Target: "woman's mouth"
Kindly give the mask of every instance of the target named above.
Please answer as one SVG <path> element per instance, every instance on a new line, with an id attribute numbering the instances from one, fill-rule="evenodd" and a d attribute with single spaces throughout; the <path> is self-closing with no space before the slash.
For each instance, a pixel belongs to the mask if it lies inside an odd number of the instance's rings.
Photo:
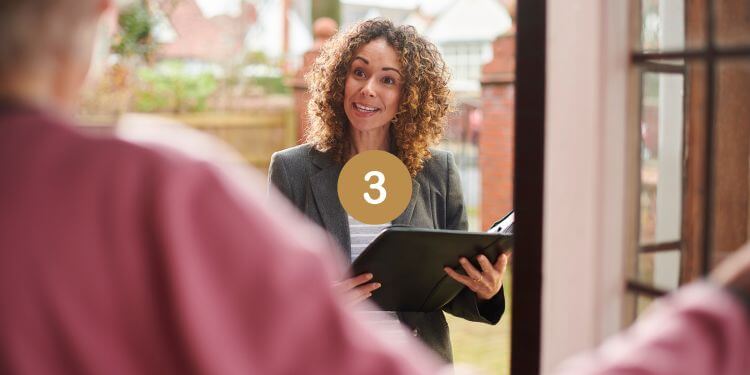
<path id="1" fill-rule="evenodd" d="M 357 103 L 353 103 L 353 107 L 356 111 L 367 114 L 374 113 L 380 110 L 376 107 L 372 107 Z"/>

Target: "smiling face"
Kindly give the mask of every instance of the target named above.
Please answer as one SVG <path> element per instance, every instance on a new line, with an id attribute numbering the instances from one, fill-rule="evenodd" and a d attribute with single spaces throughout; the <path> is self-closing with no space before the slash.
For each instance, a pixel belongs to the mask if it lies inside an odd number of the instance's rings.
<path id="1" fill-rule="evenodd" d="M 345 113 L 352 127 L 360 131 L 368 131 L 383 127 L 387 128 L 397 113 L 401 98 L 401 87 L 403 83 L 402 68 L 396 51 L 382 37 L 371 41 L 358 49 L 353 55 L 346 81 L 344 91 L 344 107 Z"/>

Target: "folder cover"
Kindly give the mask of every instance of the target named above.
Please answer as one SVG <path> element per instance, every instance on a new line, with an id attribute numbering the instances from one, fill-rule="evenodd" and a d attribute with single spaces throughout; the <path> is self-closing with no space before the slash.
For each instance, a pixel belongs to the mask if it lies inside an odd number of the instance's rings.
<path id="1" fill-rule="evenodd" d="M 371 298 L 383 311 L 410 311 L 427 312 L 439 310 L 453 299 L 465 287 L 446 274 L 442 267 L 449 266 L 461 273 L 465 273 L 457 260 L 461 257 L 467 257 L 477 269 L 481 269 L 476 259 L 477 254 L 485 254 L 493 264 L 502 252 L 509 250 L 513 247 L 512 224 L 513 218 L 511 214 L 499 222 L 506 221 L 504 233 L 494 232 L 490 233 L 427 229 L 397 226 L 391 227 L 381 232 L 352 264 L 352 274 L 357 275 L 368 272 L 373 274 L 372 282 L 378 282 L 383 285 L 374 292 Z M 509 217 L 511 230 L 507 230 Z"/>

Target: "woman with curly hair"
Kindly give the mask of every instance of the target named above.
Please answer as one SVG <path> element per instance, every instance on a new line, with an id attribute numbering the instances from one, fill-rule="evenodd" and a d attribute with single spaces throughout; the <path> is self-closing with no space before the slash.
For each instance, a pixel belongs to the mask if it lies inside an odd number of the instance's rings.
<path id="1" fill-rule="evenodd" d="M 384 150 L 396 155 L 406 166 L 412 177 L 412 197 L 406 209 L 393 223 L 425 228 L 467 230 L 467 220 L 457 168 L 450 152 L 431 149 L 442 137 L 445 120 L 450 108 L 451 94 L 448 86 L 449 74 L 437 48 L 409 26 L 395 26 L 390 20 L 374 19 L 358 23 L 346 32 L 339 33 L 324 45 L 307 78 L 311 99 L 308 105 L 310 124 L 305 144 L 275 153 L 270 164 L 269 180 L 303 212 L 333 235 L 350 260 L 354 260 L 385 225 L 366 225 L 347 215 L 338 198 L 337 181 L 343 165 L 356 154 L 370 150 Z M 467 287 L 442 310 L 469 320 L 495 324 L 501 319 L 505 305 L 501 282 L 508 257 L 503 256 L 493 265 L 483 255 L 478 259 L 481 269 L 475 269 L 467 259 L 459 259 L 468 277 L 446 269 L 449 275 Z M 448 329 L 443 311 L 430 312 L 391 312 L 385 321 L 378 321 L 378 327 L 393 327 L 393 332 L 402 332 L 403 324 L 448 362 L 452 360 Z M 353 303 L 368 299 L 380 285 L 371 281 L 373 274 L 361 274 L 337 284 Z"/>

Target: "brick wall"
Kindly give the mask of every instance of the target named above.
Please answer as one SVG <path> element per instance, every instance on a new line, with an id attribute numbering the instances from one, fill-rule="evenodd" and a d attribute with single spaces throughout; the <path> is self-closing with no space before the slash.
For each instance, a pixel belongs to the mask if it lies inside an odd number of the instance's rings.
<path id="1" fill-rule="evenodd" d="M 493 43 L 494 59 L 482 67 L 481 94 L 483 120 L 479 142 L 479 165 L 481 177 L 481 189 L 482 193 L 480 210 L 481 228 L 487 229 L 493 222 L 512 209 L 513 201 L 514 110 L 515 54 L 515 34 L 511 32 L 497 38 Z"/>

